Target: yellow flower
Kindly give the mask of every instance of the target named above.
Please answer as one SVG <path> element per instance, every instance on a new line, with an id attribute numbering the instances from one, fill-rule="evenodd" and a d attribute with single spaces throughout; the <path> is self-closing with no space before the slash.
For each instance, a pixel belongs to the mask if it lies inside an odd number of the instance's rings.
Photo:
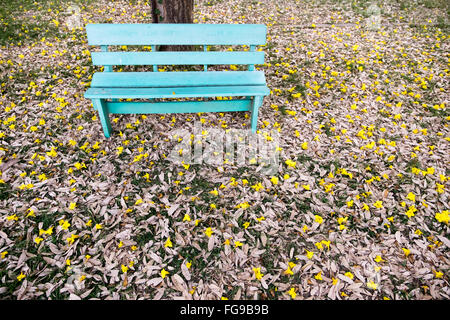
<path id="1" fill-rule="evenodd" d="M 258 191 L 263 188 L 263 184 L 262 186 L 261 182 L 259 182 L 256 184 L 251 186 L 251 189 L 252 187 L 255 191 L 259 192 Z"/>
<path id="2" fill-rule="evenodd" d="M 76 203 L 75 202 L 71 202 L 69 206 L 70 211 L 71 210 L 74 210 L 76 206 Z"/>
<path id="3" fill-rule="evenodd" d="M 301 148 L 304 150 L 308 149 L 308 142 L 304 142 L 301 144 Z"/>
<path id="4" fill-rule="evenodd" d="M 207 238 L 211 237 L 211 236 L 213 232 L 213 230 L 209 227 L 203 232 L 209 237 Z"/>
<path id="5" fill-rule="evenodd" d="M 442 278 L 443 277 L 443 273 L 440 271 L 434 271 L 435 273 L 435 277 L 438 278 Z"/>
<path id="6" fill-rule="evenodd" d="M 290 298 L 295 299 L 296 295 L 297 295 L 295 291 L 295 289 L 293 286 L 288 292 L 288 294 L 292 297 Z"/>
<path id="7" fill-rule="evenodd" d="M 172 247 L 173 246 L 171 241 L 169 236 L 164 245 L 166 247 Z"/>
<path id="8" fill-rule="evenodd" d="M 17 215 L 15 214 L 13 215 L 7 216 L 7 220 L 9 221 L 13 220 L 17 221 L 18 219 Z"/>
<path id="9" fill-rule="evenodd" d="M 23 275 L 22 271 L 18 277 L 17 275 L 17 280 L 20 281 L 22 281 L 24 277 L 25 278 L 26 277 L 24 273 Z"/>
<path id="10" fill-rule="evenodd" d="M 323 222 L 323 218 L 321 216 L 317 215 L 315 215 L 315 221 L 320 224 L 324 223 Z"/>
<path id="11" fill-rule="evenodd" d="M 383 202 L 381 201 L 377 201 L 372 205 L 376 208 L 383 208 L 383 204 L 382 206 Z"/>
<path id="12" fill-rule="evenodd" d="M 71 236 L 66 239 L 68 243 L 69 244 L 73 244 L 76 238 L 80 237 L 77 235 L 72 234 Z"/>
<path id="13" fill-rule="evenodd" d="M 56 157 L 57 155 L 56 151 L 54 150 L 57 150 L 53 147 L 52 146 L 51 151 L 45 153 L 51 157 Z"/>
<path id="14" fill-rule="evenodd" d="M 288 160 L 285 161 L 286 164 L 290 167 L 295 168 L 296 166 L 296 162 L 288 159 Z"/>
<path id="15" fill-rule="evenodd" d="M 183 220 L 184 221 L 191 221 L 191 219 L 189 215 L 187 214 L 185 214 Z"/>
<path id="16" fill-rule="evenodd" d="M 256 279 L 261 280 L 263 276 L 263 273 L 262 275 L 261 271 L 259 267 L 257 268 L 253 268 L 253 271 Z"/>
<path id="17" fill-rule="evenodd" d="M 410 254 L 410 250 L 406 248 L 402 248 L 403 251 L 406 257 L 408 257 Z"/>
<path id="18" fill-rule="evenodd" d="M 170 273 L 163 268 L 160 273 L 161 277 L 164 279 L 166 276 L 167 275 Z"/>
<path id="19" fill-rule="evenodd" d="M 407 199 L 412 201 L 415 202 L 415 195 L 411 192 L 407 195 Z"/>
<path id="20" fill-rule="evenodd" d="M 96 224 L 95 227 L 97 230 L 101 229 L 104 227 L 100 224 Z"/>
<path id="21" fill-rule="evenodd" d="M 62 220 L 59 221 L 59 224 L 63 230 L 67 230 L 70 226 L 70 223 L 69 222 L 62 219 Z"/>
<path id="22" fill-rule="evenodd" d="M 308 259 L 311 259 L 313 257 L 314 253 L 315 252 L 313 252 L 306 250 L 306 254 Z"/>
<path id="23" fill-rule="evenodd" d="M 331 241 L 322 240 L 321 243 L 327 246 L 327 247 L 329 250 L 330 246 Z"/>
<path id="24" fill-rule="evenodd" d="M 285 275 L 293 275 L 294 274 L 290 267 L 288 267 L 284 272 Z"/>
<path id="25" fill-rule="evenodd" d="M 414 212 L 418 211 L 417 210 L 413 204 L 412 206 L 410 206 L 408 210 L 404 213 L 409 217 L 407 218 L 412 218 L 410 217 L 414 216 Z"/>
<path id="26" fill-rule="evenodd" d="M 186 266 L 189 270 L 191 268 L 192 264 L 192 262 L 186 262 Z"/>
<path id="27" fill-rule="evenodd" d="M 374 260 L 378 263 L 382 262 L 386 261 L 385 260 L 384 261 L 380 255 L 377 255 Z"/>
<path id="28" fill-rule="evenodd" d="M 308 191 L 310 190 L 310 185 L 309 184 L 307 185 L 302 185 L 303 188 Z"/>
<path id="29" fill-rule="evenodd" d="M 128 269 L 128 267 L 122 264 L 121 267 L 121 269 L 123 273 L 127 273 Z"/>
<path id="30" fill-rule="evenodd" d="M 29 207 L 28 212 L 26 217 L 31 217 L 29 216 L 34 217 L 35 217 L 34 210 L 30 208 Z"/>
<path id="31" fill-rule="evenodd" d="M 377 284 L 375 283 L 371 280 L 372 281 L 367 282 L 367 287 L 371 289 L 376 290 L 377 288 Z"/>
<path id="32" fill-rule="evenodd" d="M 279 181 L 278 177 L 272 176 L 270 180 L 272 183 L 272 184 L 277 185 Z"/>
<path id="33" fill-rule="evenodd" d="M 348 218 L 349 217 L 339 217 L 337 220 L 338 224 L 343 224 L 347 222 Z"/>
<path id="34" fill-rule="evenodd" d="M 34 240 L 34 242 L 38 244 L 45 239 L 38 237 L 37 236 Z"/>
<path id="35" fill-rule="evenodd" d="M 53 232 L 53 226 L 50 227 L 46 230 L 41 229 L 39 232 L 40 237 L 43 234 L 51 235 Z"/>
<path id="36" fill-rule="evenodd" d="M 315 275 L 315 279 L 319 280 L 323 280 L 321 273 L 321 271 Z"/>
<path id="37" fill-rule="evenodd" d="M 4 251 L 0 253 L 1 260 L 2 259 L 4 259 L 8 253 L 7 251 Z"/>
<path id="38" fill-rule="evenodd" d="M 449 210 L 445 210 L 440 213 L 436 213 L 435 217 L 437 221 L 448 224 L 449 222 L 449 215 L 450 211 Z"/>
<path id="39" fill-rule="evenodd" d="M 345 275 L 347 277 L 352 280 L 353 280 L 354 276 L 351 272 L 346 272 Z"/>

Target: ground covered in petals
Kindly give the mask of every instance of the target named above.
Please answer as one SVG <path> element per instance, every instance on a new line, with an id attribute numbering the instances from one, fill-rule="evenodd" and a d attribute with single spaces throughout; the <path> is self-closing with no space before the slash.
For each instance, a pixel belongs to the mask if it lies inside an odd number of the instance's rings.
<path id="1" fill-rule="evenodd" d="M 112 115 L 113 137 L 104 138 L 97 112 L 83 96 L 97 67 L 93 68 L 84 25 L 88 23 L 151 23 L 150 0 L 93 1 L 16 1 L 1 6 L 0 16 L 0 299 L 178 299 L 450 299 L 449 181 L 450 177 L 449 84 L 449 9 L 447 1 L 431 0 L 362 1 L 358 0 L 196 1 L 194 23 L 261 23 L 268 26 L 267 45 L 257 47 L 266 53 L 266 63 L 256 68 L 264 71 L 272 94 L 265 98 L 259 117 L 259 135 L 269 142 L 279 135 L 278 166 L 272 175 L 263 174 L 261 163 L 177 164 L 166 159 L 176 143 L 170 133 L 174 129 L 193 130 L 194 123 L 200 122 L 205 130 L 248 129 L 250 120 L 246 112 L 160 115 Z"/>

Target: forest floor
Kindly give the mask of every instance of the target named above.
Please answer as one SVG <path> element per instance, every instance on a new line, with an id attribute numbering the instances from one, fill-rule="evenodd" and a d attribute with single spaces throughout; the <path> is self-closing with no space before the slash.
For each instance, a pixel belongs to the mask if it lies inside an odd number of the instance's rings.
<path id="1" fill-rule="evenodd" d="M 206 141 L 210 130 L 247 129 L 250 121 L 248 112 L 157 115 L 112 115 L 113 137 L 104 138 L 99 118 L 90 101 L 82 97 L 94 73 L 102 70 L 92 65 L 87 39 L 85 23 L 151 23 L 150 1 L 12 1 L 0 8 L 0 299 L 175 299 L 450 299 L 449 214 L 450 159 L 449 100 L 449 9 L 447 1 L 430 0 L 365 2 L 360 0 L 198 1 L 194 10 L 195 23 L 259 23 L 268 26 L 267 44 L 257 48 L 265 52 L 265 64 L 256 67 L 264 72 L 271 92 L 260 110 L 258 128 L 263 141 L 277 141 L 276 154 L 278 161 L 275 173 L 265 174 L 261 162 L 209 164 L 174 163 L 167 158 L 178 141 L 172 134 L 177 128 L 193 132 L 195 124 L 201 123 Z"/>

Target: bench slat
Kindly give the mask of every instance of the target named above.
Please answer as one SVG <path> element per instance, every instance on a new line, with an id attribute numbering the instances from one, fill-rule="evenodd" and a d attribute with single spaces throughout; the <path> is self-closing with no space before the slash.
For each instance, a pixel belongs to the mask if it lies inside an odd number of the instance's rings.
<path id="1" fill-rule="evenodd" d="M 256 86 L 226 86 L 194 87 L 154 88 L 89 88 L 83 97 L 93 99 L 98 98 L 102 99 L 113 98 L 133 99 L 170 98 L 206 97 L 233 96 L 264 96 L 270 93 L 269 89 L 263 85 Z"/>
<path id="2" fill-rule="evenodd" d="M 155 114 L 178 113 L 192 113 L 213 111 L 216 112 L 226 112 L 249 111 L 253 100 L 247 99 L 238 99 L 240 100 L 204 101 L 200 102 L 194 101 L 181 101 L 171 102 L 172 101 L 161 102 L 106 102 L 109 113 L 116 114 L 147 114 L 151 113 Z"/>
<path id="3" fill-rule="evenodd" d="M 266 85 L 264 72 L 260 71 L 235 71 L 225 72 L 217 71 L 201 72 L 189 71 L 187 72 L 99 72 L 94 74 L 90 87 L 101 87 L 106 88 L 123 87 L 135 88 L 144 87 L 181 87 L 204 86 L 246 85 Z"/>
<path id="4" fill-rule="evenodd" d="M 258 64 L 264 64 L 264 52 L 210 52 L 199 51 L 197 52 L 91 52 L 93 65 L 206 65 L 221 65 Z"/>
<path id="5" fill-rule="evenodd" d="M 249 45 L 261 45 L 266 43 L 266 26 L 261 24 L 87 24 L 86 28 L 89 45 L 240 45 L 244 44 Z"/>

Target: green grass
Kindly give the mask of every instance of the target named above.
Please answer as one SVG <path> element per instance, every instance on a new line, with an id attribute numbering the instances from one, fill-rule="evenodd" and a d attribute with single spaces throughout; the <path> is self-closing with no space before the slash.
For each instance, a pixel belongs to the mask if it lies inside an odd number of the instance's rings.
<path id="1" fill-rule="evenodd" d="M 60 29 L 52 20 L 58 20 L 62 25 L 66 9 L 71 5 L 75 5 L 82 7 L 93 2 L 95 0 L 41 0 L 37 1 L 23 0 L 8 0 L 1 3 L 0 8 L 0 46 L 4 46 L 13 44 L 20 45 L 30 42 L 36 41 L 44 37 L 47 38 L 57 36 L 62 39 L 69 34 L 65 33 L 59 33 Z"/>

